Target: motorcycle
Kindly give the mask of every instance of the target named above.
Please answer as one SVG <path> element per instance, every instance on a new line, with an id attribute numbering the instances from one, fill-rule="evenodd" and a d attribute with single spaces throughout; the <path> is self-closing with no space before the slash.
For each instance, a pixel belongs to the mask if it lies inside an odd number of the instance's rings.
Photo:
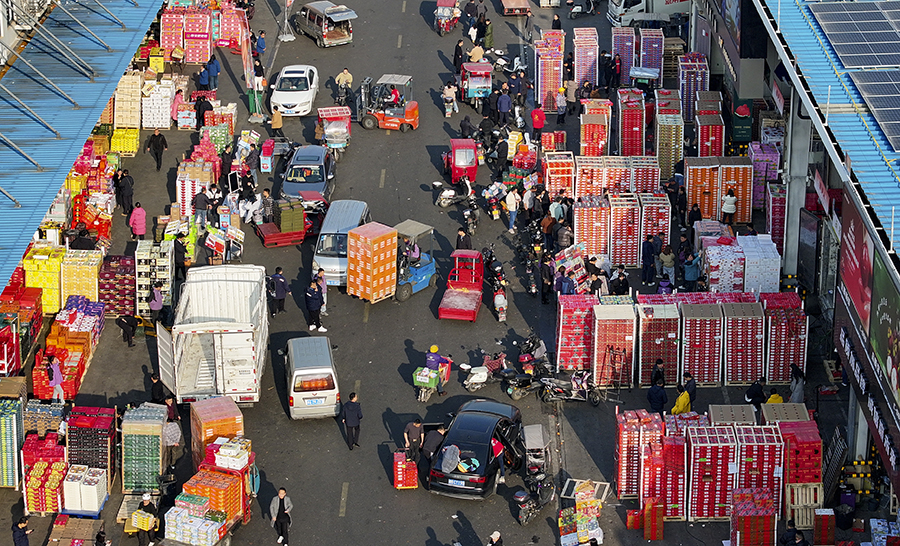
<path id="1" fill-rule="evenodd" d="M 507 382 L 507 393 L 511 399 L 518 401 L 532 393 L 540 391 L 545 387 L 539 378 L 552 376 L 553 372 L 552 366 L 546 356 L 547 352 L 545 343 L 536 334 L 531 334 L 528 339 L 520 345 L 520 353 L 518 361 L 524 373 L 517 375 Z"/>
<path id="2" fill-rule="evenodd" d="M 508 368 L 506 360 L 506 354 L 501 352 L 493 355 L 484 354 L 483 358 L 483 362 L 481 366 L 474 367 L 467 363 L 460 364 L 460 369 L 467 372 L 467 377 L 462 384 L 468 391 L 473 393 L 490 384 L 508 381 L 514 377 L 516 373 L 514 369 Z"/>
<path id="3" fill-rule="evenodd" d="M 595 9 L 593 0 L 582 0 L 574 4 L 573 5 L 568 16 L 569 19 L 574 19 L 583 15 L 589 14 L 593 15 Z"/>
<path id="4" fill-rule="evenodd" d="M 486 201 L 486 208 L 492 220 L 499 220 L 503 206 L 502 201 L 506 193 L 505 187 L 502 182 L 497 181 L 483 191 L 482 194 Z"/>
<path id="5" fill-rule="evenodd" d="M 541 400 L 546 403 L 558 401 L 588 401 L 595 407 L 601 403 L 601 398 L 598 388 L 591 386 L 591 373 L 586 371 L 576 371 L 572 375 L 570 380 L 558 379 L 551 377 L 540 377 L 539 380 L 543 385 L 540 395 Z"/>
<path id="6" fill-rule="evenodd" d="M 535 474 L 527 474 L 524 479 L 527 490 L 518 491 L 514 495 L 514 500 L 519 505 L 518 520 L 521 525 L 526 525 L 538 516 L 541 510 L 556 498 L 555 486 L 552 479 L 545 472 L 539 472 Z"/>
<path id="7" fill-rule="evenodd" d="M 480 215 L 480 210 L 476 207 L 471 207 L 463 210 L 463 216 L 465 223 L 467 232 L 470 236 L 474 236 L 475 232 L 477 228 L 478 222 Z"/>
<path id="8" fill-rule="evenodd" d="M 452 185 L 448 188 L 444 188 L 443 181 L 436 181 L 432 182 L 432 186 L 440 191 L 435 201 L 435 205 L 442 208 L 446 208 L 456 204 L 467 202 L 469 208 L 474 208 L 476 205 L 476 198 L 472 183 L 464 176 L 458 180 L 458 184 Z"/>
<path id="9" fill-rule="evenodd" d="M 443 99 L 445 110 L 445 118 L 450 118 L 454 110 L 455 99 L 448 97 L 444 97 Z"/>
<path id="10" fill-rule="evenodd" d="M 335 104 L 339 106 L 347 106 L 350 92 L 350 86 L 347 84 L 341 84 L 338 88 L 338 94 L 336 99 Z"/>
<path id="11" fill-rule="evenodd" d="M 524 62 L 523 62 L 521 57 L 517 56 L 512 59 L 503 54 L 502 50 L 495 50 L 499 56 L 493 63 L 493 69 L 496 71 L 503 72 L 507 74 L 516 73 L 520 71 L 527 71 L 528 65 Z"/>
<path id="12" fill-rule="evenodd" d="M 498 322 L 505 322 L 507 313 L 508 300 L 506 296 L 506 285 L 508 284 L 502 262 L 494 255 L 494 243 L 491 243 L 490 247 L 482 250 L 486 270 L 493 293 L 493 304 L 498 317 Z"/>
<path id="13" fill-rule="evenodd" d="M 528 293 L 533 297 L 538 296 L 538 288 L 534 273 L 534 257 L 531 242 L 531 236 L 527 229 L 519 234 L 519 243 L 516 248 L 518 254 L 524 266 L 526 276 L 528 283 Z"/>
<path id="14" fill-rule="evenodd" d="M 437 386 L 431 387 L 426 387 L 420 386 L 417 395 L 417 400 L 423 403 L 427 403 L 432 395 L 437 391 Z M 442 387 L 448 383 L 448 379 L 439 376 L 438 381 Z M 453 362 L 451 357 L 452 356 L 448 354 L 446 358 L 450 361 L 447 365 L 452 367 Z"/>

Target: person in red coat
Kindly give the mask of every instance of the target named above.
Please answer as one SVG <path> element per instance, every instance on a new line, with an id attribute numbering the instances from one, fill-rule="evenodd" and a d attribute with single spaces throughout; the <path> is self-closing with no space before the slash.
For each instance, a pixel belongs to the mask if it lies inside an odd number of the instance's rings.
<path id="1" fill-rule="evenodd" d="M 144 240 L 146 232 L 146 214 L 145 209 L 143 209 L 140 202 L 137 202 L 127 224 L 132 228 L 132 240 L 139 239 Z"/>
<path id="2" fill-rule="evenodd" d="M 545 114 L 540 103 L 536 103 L 534 108 L 531 113 L 532 127 L 531 141 L 540 147 L 542 131 L 544 127 L 546 119 Z"/>

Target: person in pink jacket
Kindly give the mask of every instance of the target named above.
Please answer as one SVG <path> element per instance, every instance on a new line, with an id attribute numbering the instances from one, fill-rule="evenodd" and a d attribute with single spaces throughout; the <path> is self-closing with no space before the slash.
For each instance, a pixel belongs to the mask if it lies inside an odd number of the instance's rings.
<path id="1" fill-rule="evenodd" d="M 132 240 L 139 239 L 144 241 L 146 230 L 146 213 L 139 202 L 136 203 L 129 219 L 128 224 L 132 230 Z"/>
<path id="2" fill-rule="evenodd" d="M 184 98 L 182 90 L 178 90 L 172 102 L 170 114 L 173 121 L 177 121 L 177 116 L 178 110 L 180 105 L 186 102 Z"/>
<path id="3" fill-rule="evenodd" d="M 64 379 L 61 371 L 58 359 L 53 355 L 47 355 L 45 365 L 49 380 L 49 386 L 53 388 L 52 400 L 57 400 L 60 402 L 64 402 L 65 393 L 62 384 Z"/>

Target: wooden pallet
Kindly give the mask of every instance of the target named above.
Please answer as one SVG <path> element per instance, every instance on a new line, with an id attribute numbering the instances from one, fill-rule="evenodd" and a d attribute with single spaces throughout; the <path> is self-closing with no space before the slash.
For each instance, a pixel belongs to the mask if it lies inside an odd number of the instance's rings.
<path id="1" fill-rule="evenodd" d="M 179 131 L 185 131 L 196 132 L 197 129 L 194 127 L 183 127 L 179 126 L 177 127 Z"/>
<path id="2" fill-rule="evenodd" d="M 574 499 L 574 493 L 577 488 L 588 480 L 581 480 L 570 478 L 568 478 L 560 493 L 560 498 Z M 611 490 L 611 483 L 605 482 L 595 481 L 594 498 L 604 503 Z M 622 498 L 633 498 L 630 496 L 623 496 Z M 637 494 L 632 497 L 637 500 Z"/>
<path id="3" fill-rule="evenodd" d="M 730 522 L 731 520 L 730 516 L 724 516 L 720 517 L 715 517 L 693 518 L 688 518 L 689 521 L 693 523 L 698 522 L 702 523 L 713 522 Z"/>
<path id="4" fill-rule="evenodd" d="M 686 521 L 686 517 L 684 516 L 664 516 L 663 520 L 667 522 Z"/>
<path id="5" fill-rule="evenodd" d="M 133 158 L 136 156 L 136 152 L 131 152 L 115 151 L 111 150 L 111 152 L 115 153 L 121 157 L 128 158 Z"/>
<path id="6" fill-rule="evenodd" d="M 824 492 L 822 483 L 816 483 L 814 484 L 787 484 L 786 487 L 785 501 L 789 507 L 802 507 L 821 508 L 824 501 Z"/>
<path id="7" fill-rule="evenodd" d="M 823 362 L 825 367 L 827 376 L 831 384 L 835 384 L 841 380 L 841 372 L 837 369 L 835 360 L 824 360 Z"/>
<path id="8" fill-rule="evenodd" d="M 123 499 L 116 516 L 116 523 L 124 523 L 131 520 L 131 515 L 137 508 L 141 501 L 142 493 L 135 494 L 126 494 Z M 158 507 L 159 495 L 151 494 L 151 501 Z"/>
<path id="9" fill-rule="evenodd" d="M 720 382 L 706 382 L 702 383 L 697 381 L 696 386 L 699 388 L 709 388 L 720 387 L 722 386 Z"/>

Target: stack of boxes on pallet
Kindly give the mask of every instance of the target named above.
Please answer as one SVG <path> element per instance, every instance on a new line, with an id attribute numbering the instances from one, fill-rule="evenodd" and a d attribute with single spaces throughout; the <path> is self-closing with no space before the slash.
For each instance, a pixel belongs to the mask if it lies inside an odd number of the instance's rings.
<path id="1" fill-rule="evenodd" d="M 723 320 L 722 311 L 720 305 L 704 304 L 682 304 L 681 309 L 682 319 L 682 352 L 681 359 L 683 371 L 690 372 L 698 384 L 721 384 L 721 365 L 723 338 Z"/>
<path id="2" fill-rule="evenodd" d="M 140 240 L 135 253 L 136 267 L 136 292 L 137 314 L 142 317 L 150 317 L 150 311 L 148 297 L 155 283 L 162 283 L 161 291 L 163 295 L 163 305 L 172 305 L 171 286 L 173 275 L 173 267 L 174 245 L 173 241 L 164 241 L 160 243 L 150 241 Z"/>
<path id="3" fill-rule="evenodd" d="M 140 407 L 126 411 L 122 421 L 122 463 L 123 493 L 138 491 L 152 491 L 158 488 L 157 477 L 165 470 L 162 466 L 163 438 L 163 428 L 166 424 L 167 408 L 159 404 L 144 403 Z"/>
<path id="4" fill-rule="evenodd" d="M 764 375 L 765 371 L 764 354 L 764 315 L 762 305 L 758 303 L 724 303 L 722 307 L 724 318 L 724 355 L 725 375 L 724 379 L 726 385 L 748 385 Z"/>
<path id="5" fill-rule="evenodd" d="M 594 308 L 598 301 L 595 296 L 583 295 L 562 295 L 558 299 L 557 334 L 556 345 L 558 349 L 557 362 L 557 368 L 563 370 L 588 370 L 592 364 L 593 331 L 594 327 Z"/>
<path id="6" fill-rule="evenodd" d="M 616 385 L 630 387 L 632 374 L 631 364 L 633 357 L 634 337 L 636 333 L 636 318 L 633 305 L 596 305 L 593 312 L 594 318 L 593 362 L 592 367 L 595 384 L 602 387 Z"/>
<path id="7" fill-rule="evenodd" d="M 771 490 L 764 488 L 748 488 L 740 487 L 731 491 L 730 542 L 732 546 L 775 546 L 777 537 L 777 517 L 778 511 L 772 498 Z"/>
<path id="8" fill-rule="evenodd" d="M 639 341 L 639 385 L 644 386 L 650 386 L 650 381 L 653 368 L 657 359 L 661 359 L 665 364 L 664 368 L 665 380 L 667 384 L 676 384 L 679 380 L 678 374 L 679 326 L 679 316 L 677 306 L 672 304 L 648 305 L 638 304 L 637 308 L 640 332 Z"/>
<path id="9" fill-rule="evenodd" d="M 305 208 L 304 210 L 302 199 L 298 198 L 279 199 L 273 212 L 273 220 L 282 233 L 299 232 L 305 231 Z"/>
<path id="10" fill-rule="evenodd" d="M 395 292 L 397 284 L 397 256 L 398 234 L 397 230 L 376 222 L 372 222 L 349 231 L 348 238 L 347 293 L 373 303 L 391 297 Z"/>
<path id="11" fill-rule="evenodd" d="M 731 426 L 712 426 L 710 427 L 692 427 L 687 429 L 688 461 L 689 474 L 687 512 L 688 520 L 722 520 L 729 516 L 729 497 L 734 485 L 735 476 L 730 469 L 737 461 L 737 439 Z"/>

